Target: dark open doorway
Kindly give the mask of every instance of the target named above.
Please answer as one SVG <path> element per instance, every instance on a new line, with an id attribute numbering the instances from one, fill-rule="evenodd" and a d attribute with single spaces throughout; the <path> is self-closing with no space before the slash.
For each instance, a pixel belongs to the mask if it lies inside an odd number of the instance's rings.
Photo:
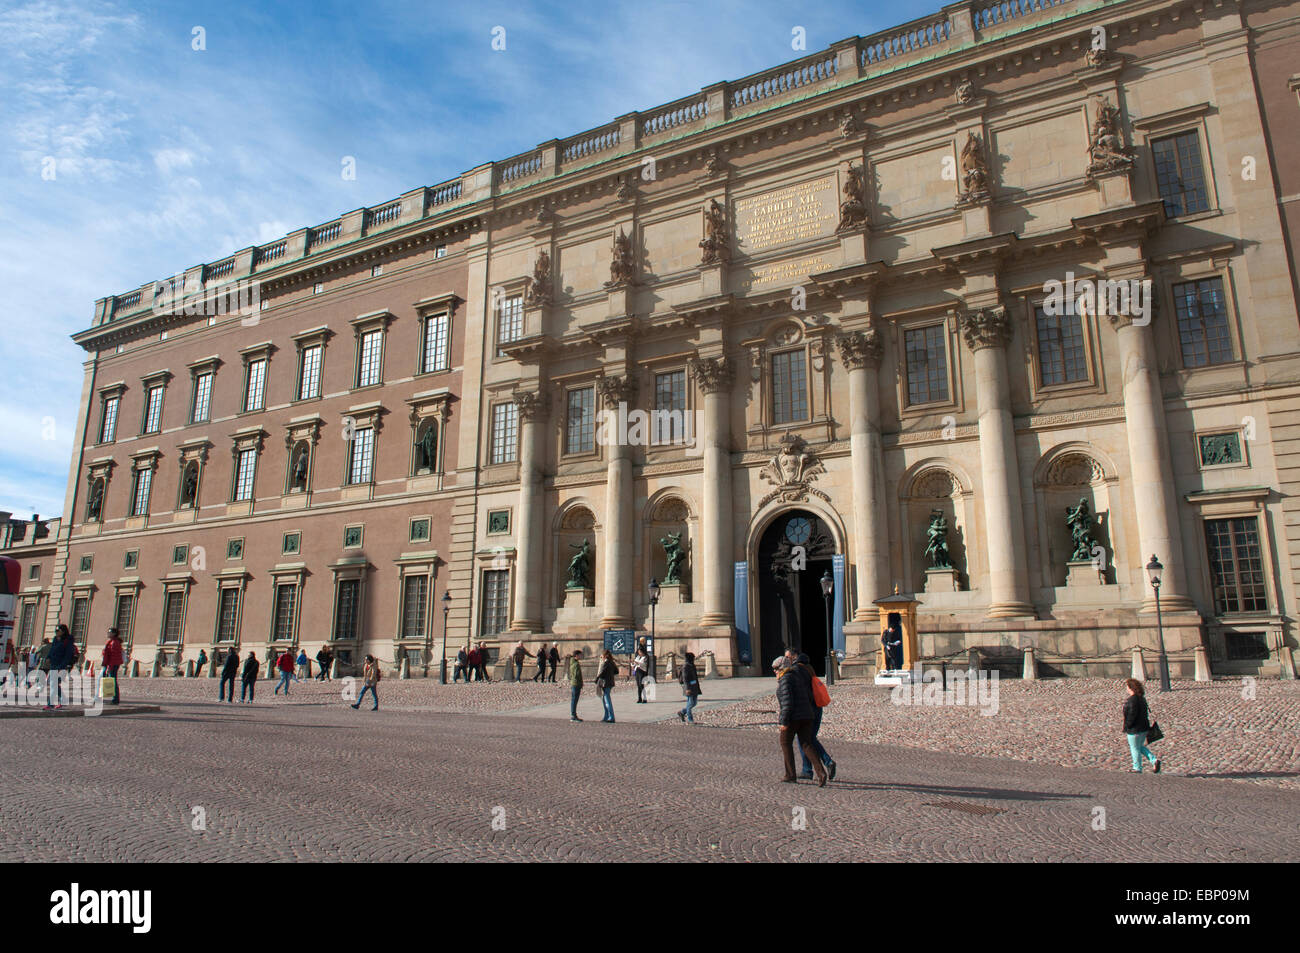
<path id="1" fill-rule="evenodd" d="M 752 578 L 759 587 L 760 659 L 763 667 L 788 647 L 807 654 L 817 674 L 824 675 L 827 646 L 827 608 L 819 580 L 831 567 L 831 558 L 835 553 L 834 538 L 822 520 L 810 511 L 795 510 L 778 516 L 767 528 L 760 539 L 756 566 Z"/>

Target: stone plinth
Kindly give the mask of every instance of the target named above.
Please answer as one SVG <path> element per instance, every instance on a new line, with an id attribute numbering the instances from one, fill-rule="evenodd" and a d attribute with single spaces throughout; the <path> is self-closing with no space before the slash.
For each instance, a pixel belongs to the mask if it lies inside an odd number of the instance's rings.
<path id="1" fill-rule="evenodd" d="M 662 611 L 668 607 L 675 607 L 691 602 L 689 589 L 683 584 L 674 584 L 670 585 L 661 585 L 657 607 L 657 611 Z"/>
<path id="2" fill-rule="evenodd" d="M 1105 585 L 1104 576 L 1093 560 L 1073 560 L 1067 562 L 1067 575 L 1066 584 L 1067 588 L 1093 588 Z"/>
<path id="3" fill-rule="evenodd" d="M 926 571 L 926 578 L 923 591 L 927 593 L 942 592 L 959 592 L 957 573 L 956 569 L 930 569 Z"/>
<path id="4" fill-rule="evenodd" d="M 594 588 L 566 588 L 564 599 L 564 608 L 594 607 Z"/>

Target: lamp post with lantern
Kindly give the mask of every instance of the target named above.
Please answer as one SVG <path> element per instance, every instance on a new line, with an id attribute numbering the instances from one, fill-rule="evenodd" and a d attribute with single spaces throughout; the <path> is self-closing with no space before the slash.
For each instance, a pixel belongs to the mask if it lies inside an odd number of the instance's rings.
<path id="1" fill-rule="evenodd" d="M 828 569 L 821 578 L 820 583 L 824 597 L 826 609 L 826 644 L 825 675 L 827 685 L 834 685 L 834 651 L 831 620 L 831 601 L 834 590 L 834 580 L 831 573 Z"/>
<path id="2" fill-rule="evenodd" d="M 444 615 L 444 619 L 442 647 L 442 656 L 440 670 L 440 680 L 443 685 L 447 684 L 447 653 L 448 617 L 450 605 L 452 598 L 449 591 L 445 591 L 441 600 L 443 607 Z"/>
<path id="3" fill-rule="evenodd" d="M 1159 646 L 1159 656 L 1161 689 L 1162 693 L 1171 689 L 1168 661 L 1163 633 L 1162 616 L 1159 596 L 1163 566 L 1154 554 L 1146 566 L 1147 574 L 1155 595 Z"/>
<path id="4" fill-rule="evenodd" d="M 657 681 L 657 675 L 655 645 L 655 619 L 656 607 L 660 597 L 661 588 L 656 578 L 652 577 L 649 586 L 651 617 L 650 635 L 647 644 L 648 674 L 652 680 Z"/>

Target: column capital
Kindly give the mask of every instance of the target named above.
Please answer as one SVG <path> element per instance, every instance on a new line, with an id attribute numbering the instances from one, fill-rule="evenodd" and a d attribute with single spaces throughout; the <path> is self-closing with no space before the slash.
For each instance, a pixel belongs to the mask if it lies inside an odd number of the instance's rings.
<path id="1" fill-rule="evenodd" d="M 632 376 L 607 375 L 599 378 L 595 382 L 596 390 L 604 406 L 611 409 L 616 409 L 621 404 L 631 403 L 635 398 L 637 390 L 637 382 Z"/>
<path id="2" fill-rule="evenodd" d="M 953 313 L 957 316 L 962 334 L 970 350 L 975 351 L 988 347 L 1004 348 L 1010 342 L 1012 335 L 1011 323 L 1004 305 L 972 309 L 955 309 Z"/>
<path id="3" fill-rule="evenodd" d="M 521 419 L 525 421 L 533 421 L 543 418 L 547 411 L 547 397 L 542 391 L 529 391 L 515 390 L 510 397 L 517 408 Z"/>
<path id="4" fill-rule="evenodd" d="M 879 366 L 883 352 L 883 342 L 877 328 L 873 326 L 860 331 L 845 332 L 838 335 L 836 341 L 839 348 L 842 362 L 850 370 Z"/>
<path id="5" fill-rule="evenodd" d="M 711 394 L 729 389 L 733 380 L 733 369 L 727 358 L 722 356 L 714 358 L 694 358 L 690 360 L 689 365 L 690 371 L 704 393 Z"/>

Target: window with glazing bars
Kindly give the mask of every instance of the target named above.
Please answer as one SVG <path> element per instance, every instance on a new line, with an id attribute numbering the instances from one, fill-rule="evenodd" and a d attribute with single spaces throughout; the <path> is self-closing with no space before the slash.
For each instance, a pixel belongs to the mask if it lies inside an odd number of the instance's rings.
<path id="1" fill-rule="evenodd" d="M 23 604 L 19 635 L 18 646 L 28 646 L 32 644 L 37 607 L 35 603 L 27 602 Z"/>
<path id="2" fill-rule="evenodd" d="M 374 437 L 374 430 L 371 426 L 355 430 L 351 443 L 348 479 L 348 484 L 362 484 L 371 482 L 373 473 Z"/>
<path id="3" fill-rule="evenodd" d="M 566 453 L 591 453 L 594 449 L 595 415 L 595 396 L 594 387 L 571 389 L 568 393 Z"/>
<path id="4" fill-rule="evenodd" d="M 355 579 L 343 579 L 338 582 L 336 598 L 335 623 L 333 637 L 335 641 L 346 641 L 355 640 L 358 636 L 358 625 L 360 581 Z"/>
<path id="5" fill-rule="evenodd" d="M 119 637 L 124 645 L 129 645 L 131 634 L 135 596 L 128 593 L 123 593 L 118 595 L 115 611 L 114 626 L 118 629 Z"/>
<path id="6" fill-rule="evenodd" d="M 1204 172 L 1198 131 L 1193 130 L 1152 140 L 1151 144 L 1159 193 L 1165 205 L 1166 215 L 1171 218 L 1209 210 L 1208 191 Z"/>
<path id="7" fill-rule="evenodd" d="M 297 583 L 281 583 L 276 586 L 274 614 L 272 636 L 274 642 L 292 642 L 294 617 L 297 600 Z"/>
<path id="8" fill-rule="evenodd" d="M 805 420 L 808 416 L 808 405 L 806 359 L 805 351 L 801 350 L 773 354 L 771 358 L 772 376 L 773 422 L 779 424 Z"/>
<path id="9" fill-rule="evenodd" d="M 450 317 L 446 314 L 427 316 L 424 322 L 423 354 L 421 368 L 422 373 L 449 369 L 449 331 Z"/>
<path id="10" fill-rule="evenodd" d="M 252 361 L 248 364 L 245 399 L 243 408 L 245 412 L 264 409 L 264 394 L 266 361 L 263 359 Z"/>
<path id="11" fill-rule="evenodd" d="M 429 577 L 425 575 L 411 575 L 404 578 L 403 599 L 402 638 L 424 638 L 426 633 L 427 601 Z"/>
<path id="12" fill-rule="evenodd" d="M 208 421 L 210 413 L 210 401 L 213 376 L 210 372 L 194 377 L 194 394 L 192 403 L 190 423 L 198 423 Z"/>
<path id="13" fill-rule="evenodd" d="M 1215 611 L 1217 615 L 1268 611 L 1263 565 L 1257 519 L 1253 517 L 1206 520 L 1205 529 Z"/>
<path id="14" fill-rule="evenodd" d="M 73 641 L 78 646 L 84 646 L 88 627 L 89 607 L 89 598 L 79 597 L 74 599 L 70 630 Z"/>
<path id="15" fill-rule="evenodd" d="M 1088 377 L 1081 314 L 1048 315 L 1041 307 L 1036 309 L 1036 322 L 1040 384 L 1046 386 L 1086 381 Z"/>
<path id="16" fill-rule="evenodd" d="M 491 451 L 490 458 L 493 464 L 512 462 L 516 461 L 518 432 L 517 407 L 512 403 L 500 403 L 493 406 L 492 413 Z"/>
<path id="17" fill-rule="evenodd" d="M 239 589 L 232 587 L 225 587 L 220 590 L 220 596 L 218 610 L 218 624 L 216 642 L 234 642 L 236 638 L 239 608 L 240 593 Z"/>
<path id="18" fill-rule="evenodd" d="M 485 570 L 483 578 L 483 615 L 482 634 L 486 636 L 495 635 L 507 630 L 509 626 L 508 614 L 509 604 L 509 570 Z"/>
<path id="19" fill-rule="evenodd" d="M 155 386 L 148 389 L 143 433 L 150 434 L 159 432 L 161 428 L 161 417 L 163 398 L 163 386 Z"/>
<path id="20" fill-rule="evenodd" d="M 249 448 L 239 451 L 237 460 L 235 481 L 233 497 L 233 501 L 244 501 L 252 498 L 254 478 L 256 463 L 256 449 Z"/>
<path id="21" fill-rule="evenodd" d="M 907 330 L 904 335 L 909 405 L 949 400 L 947 357 L 945 342 L 945 326 L 941 324 Z"/>
<path id="22" fill-rule="evenodd" d="M 133 493 L 130 513 L 131 517 L 146 515 L 148 511 L 151 484 L 152 470 L 147 468 L 135 471 Z"/>
<path id="23" fill-rule="evenodd" d="M 657 444 L 673 444 L 685 441 L 686 387 L 686 374 L 684 370 L 678 370 L 655 375 L 655 390 L 652 440 Z"/>
<path id="24" fill-rule="evenodd" d="M 1176 312 L 1183 363 L 1185 367 L 1197 367 L 1232 362 L 1233 354 L 1222 279 L 1218 277 L 1175 284 L 1172 289 Z"/>
<path id="25" fill-rule="evenodd" d="M 523 297 L 517 295 L 499 300 L 497 318 L 497 339 L 498 345 L 509 343 L 522 337 L 523 329 Z M 498 356 L 504 356 L 504 351 L 498 347 Z"/>
<path id="26" fill-rule="evenodd" d="M 357 387 L 364 387 L 379 384 L 381 380 L 381 361 L 383 332 L 379 330 L 366 331 L 361 337 L 358 364 Z"/>
<path id="27" fill-rule="evenodd" d="M 184 607 L 185 593 L 181 591 L 168 591 L 165 596 L 164 613 L 163 641 L 167 643 L 180 643 L 183 635 Z"/>
<path id="28" fill-rule="evenodd" d="M 302 348 L 300 359 L 300 368 L 298 394 L 298 400 L 312 399 L 320 396 L 320 387 L 322 347 L 318 344 Z"/>
<path id="29" fill-rule="evenodd" d="M 118 408 L 120 399 L 115 396 L 104 400 L 103 404 L 102 419 L 99 442 L 106 443 L 114 441 Z"/>

